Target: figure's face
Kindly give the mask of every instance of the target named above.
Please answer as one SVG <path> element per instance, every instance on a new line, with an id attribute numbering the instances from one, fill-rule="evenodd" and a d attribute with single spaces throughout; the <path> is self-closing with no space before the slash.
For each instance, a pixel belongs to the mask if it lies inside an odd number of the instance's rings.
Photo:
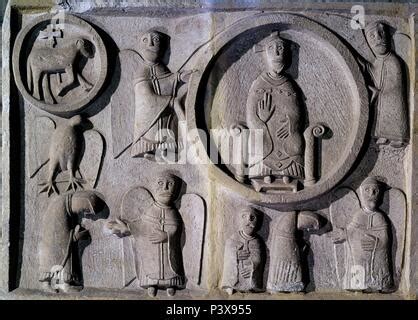
<path id="1" fill-rule="evenodd" d="M 284 68 L 284 56 L 285 50 L 283 42 L 279 40 L 272 40 L 266 44 L 266 56 L 268 65 L 270 70 L 275 72 L 276 73 L 280 73 Z"/>
<path id="2" fill-rule="evenodd" d="M 373 51 L 376 55 L 385 55 L 389 50 L 389 41 L 387 33 L 386 33 L 383 25 L 378 23 L 377 27 L 367 31 L 366 35 L 368 43 L 369 43 Z"/>
<path id="3" fill-rule="evenodd" d="M 176 189 L 177 187 L 175 179 L 171 177 L 163 177 L 158 177 L 156 186 L 154 192 L 155 199 L 160 203 L 166 205 L 168 205 L 172 203 L 175 199 L 176 193 Z"/>
<path id="4" fill-rule="evenodd" d="M 365 184 L 367 185 L 362 185 L 360 188 L 360 194 L 363 206 L 367 209 L 372 210 L 372 211 L 376 209 L 378 200 L 379 200 L 380 190 L 378 185 L 374 184 Z"/>
<path id="5" fill-rule="evenodd" d="M 240 223 L 241 230 L 247 235 L 253 235 L 257 232 L 258 219 L 257 215 L 252 211 L 248 212 L 244 211 L 241 216 Z"/>
<path id="6" fill-rule="evenodd" d="M 140 43 L 141 53 L 144 59 L 148 61 L 153 63 L 157 62 L 160 56 L 161 52 L 162 41 L 161 36 L 159 33 L 154 32 L 150 32 L 145 34 L 140 38 Z"/>

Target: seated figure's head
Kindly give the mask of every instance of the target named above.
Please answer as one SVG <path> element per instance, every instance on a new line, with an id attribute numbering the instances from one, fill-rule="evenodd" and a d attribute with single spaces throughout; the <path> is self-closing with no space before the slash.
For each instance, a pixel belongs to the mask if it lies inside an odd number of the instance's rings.
<path id="1" fill-rule="evenodd" d="M 267 41 L 264 46 L 265 50 L 265 56 L 269 71 L 279 74 L 285 67 L 285 43 L 283 39 L 279 37 L 278 32 L 273 32 L 269 37 Z"/>
<path id="2" fill-rule="evenodd" d="M 165 35 L 157 31 L 152 30 L 143 34 L 140 38 L 140 42 L 139 44 L 141 56 L 147 61 L 153 63 L 157 63 L 160 58 L 163 54 L 164 49 Z"/>
<path id="3" fill-rule="evenodd" d="M 173 203 L 177 199 L 180 182 L 178 177 L 168 172 L 164 172 L 157 177 L 153 192 L 154 197 L 157 202 L 163 205 L 169 205 Z"/>
<path id="4" fill-rule="evenodd" d="M 259 230 L 261 223 L 261 213 L 252 208 L 246 208 L 241 212 L 239 217 L 240 227 L 240 231 L 244 232 L 245 235 L 252 236 Z"/>
<path id="5" fill-rule="evenodd" d="M 362 183 L 360 187 L 360 198 L 363 209 L 364 208 L 371 211 L 375 211 L 378 205 L 379 199 L 380 201 L 381 191 L 381 186 L 380 182 L 373 177 L 367 177 Z"/>
<path id="6" fill-rule="evenodd" d="M 365 31 L 366 38 L 369 44 L 375 55 L 379 56 L 380 55 L 384 55 L 388 53 L 390 49 L 390 42 L 388 28 L 382 21 L 378 21 L 367 25 Z"/>
<path id="7" fill-rule="evenodd" d="M 90 214 L 94 215 L 102 211 L 105 206 L 104 202 L 94 191 L 78 191 L 73 194 L 71 198 L 71 209 L 73 213 L 78 214 L 86 214 L 86 215 Z"/>

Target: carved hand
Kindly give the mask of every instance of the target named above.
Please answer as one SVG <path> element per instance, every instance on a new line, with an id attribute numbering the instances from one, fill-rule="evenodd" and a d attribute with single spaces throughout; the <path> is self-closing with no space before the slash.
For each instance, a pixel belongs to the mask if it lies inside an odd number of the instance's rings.
<path id="1" fill-rule="evenodd" d="M 154 233 L 149 234 L 148 237 L 151 242 L 151 243 L 156 244 L 160 243 L 167 242 L 168 238 L 168 236 L 166 232 L 159 230 L 157 230 L 157 229 L 152 232 Z"/>
<path id="2" fill-rule="evenodd" d="M 335 228 L 335 230 L 334 230 L 328 234 L 328 237 L 330 237 L 334 243 L 340 243 L 345 241 L 346 239 L 346 233 L 344 229 L 340 228 Z"/>
<path id="3" fill-rule="evenodd" d="M 86 240 L 89 238 L 90 234 L 88 230 L 82 230 L 80 226 L 81 225 L 77 225 L 74 231 L 73 240 L 73 241 Z"/>
<path id="4" fill-rule="evenodd" d="M 270 93 L 265 92 L 264 95 L 263 99 L 258 101 L 257 110 L 257 115 L 260 119 L 262 121 L 265 123 L 268 122 L 268 121 L 274 112 L 275 110 L 275 106 L 272 107 L 272 101 L 271 103 L 272 98 Z"/>
<path id="5" fill-rule="evenodd" d="M 249 251 L 239 250 L 237 254 L 238 261 L 239 260 L 246 260 L 250 257 L 250 253 Z"/>
<path id="6" fill-rule="evenodd" d="M 240 269 L 240 273 L 243 278 L 250 278 L 252 273 L 252 268 L 250 267 L 246 267 L 242 269 Z"/>
<path id="7" fill-rule="evenodd" d="M 369 239 L 362 239 L 361 242 L 361 246 L 364 251 L 373 251 L 377 243 L 378 239 L 375 237 L 371 235 L 366 234 L 366 237 Z"/>
<path id="8" fill-rule="evenodd" d="M 121 237 L 128 236 L 130 235 L 130 231 L 128 226 L 127 223 L 118 218 L 117 217 L 115 221 L 110 221 L 105 224 L 106 228 L 110 230 L 112 233 L 121 238 Z"/>
<path id="9" fill-rule="evenodd" d="M 188 82 L 192 73 L 197 72 L 197 70 L 193 70 L 195 69 L 191 70 L 188 70 L 180 72 L 179 73 L 179 80 L 183 82 Z"/>

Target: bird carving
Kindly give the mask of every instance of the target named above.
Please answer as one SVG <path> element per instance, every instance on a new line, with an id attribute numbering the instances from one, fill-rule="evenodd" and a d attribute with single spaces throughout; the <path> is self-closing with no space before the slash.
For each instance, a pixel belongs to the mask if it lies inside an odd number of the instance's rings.
<path id="1" fill-rule="evenodd" d="M 42 161 L 31 176 L 32 179 L 47 163 L 46 180 L 38 184 L 41 186 L 40 193 L 46 192 L 48 197 L 54 193 L 61 193 L 57 187 L 57 182 L 65 182 L 69 183 L 64 191 L 72 190 L 76 192 L 77 188 L 84 189 L 83 185 L 87 183 L 80 171 L 80 165 L 84 159 L 85 153 L 99 151 L 99 155 L 95 156 L 100 163 L 102 157 L 103 143 L 101 145 L 98 150 L 87 150 L 86 145 L 86 132 L 90 131 L 94 131 L 93 136 L 97 142 L 90 143 L 90 147 L 93 145 L 100 145 L 99 141 L 103 142 L 100 134 L 94 130 L 89 130 L 91 126 L 90 121 L 83 119 L 79 114 L 71 118 L 64 123 L 57 126 L 53 120 L 48 118 L 53 124 L 54 130 L 50 135 L 50 141 L 48 154 L 48 158 Z M 68 172 L 68 180 L 64 181 L 56 181 L 57 174 Z M 87 134 L 88 138 L 92 138 L 92 134 Z M 80 178 L 75 175 L 78 173 Z M 96 180 L 97 176 L 92 179 Z"/>

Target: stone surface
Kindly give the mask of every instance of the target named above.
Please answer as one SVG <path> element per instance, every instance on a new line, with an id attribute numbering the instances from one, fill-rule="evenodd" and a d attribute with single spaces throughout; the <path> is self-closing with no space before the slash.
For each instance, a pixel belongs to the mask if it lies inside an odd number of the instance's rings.
<path id="1" fill-rule="evenodd" d="M 174 299 L 214 298 L 231 299 L 414 298 L 416 287 L 416 180 L 415 75 L 414 71 L 416 26 L 411 15 L 416 7 L 407 4 L 363 6 L 366 30 L 359 29 L 350 4 L 250 4 L 238 1 L 222 5 L 196 1 L 149 1 L 134 3 L 123 1 L 68 1 L 60 7 L 33 1 L 31 9 L 16 0 L 6 13 L 3 26 L 3 114 L 2 217 L 0 249 L 0 297 L 7 299 L 109 299 L 151 299 L 174 295 Z M 99 196 L 106 205 L 98 209 L 88 201 L 74 201 L 87 194 Z M 70 261 L 78 268 L 68 270 Z M 93 218 L 82 213 L 97 213 Z"/>

